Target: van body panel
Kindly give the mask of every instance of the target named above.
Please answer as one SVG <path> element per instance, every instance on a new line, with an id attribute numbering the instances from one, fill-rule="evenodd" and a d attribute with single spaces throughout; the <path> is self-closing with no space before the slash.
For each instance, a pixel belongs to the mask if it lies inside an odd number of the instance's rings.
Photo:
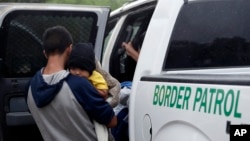
<path id="1" fill-rule="evenodd" d="M 174 23 L 177 17 L 179 9 L 180 9 L 184 2 L 183 0 L 167 1 L 159 0 L 157 4 L 148 27 L 144 40 L 138 61 L 133 80 L 132 91 L 130 99 L 130 114 L 129 125 L 130 141 L 144 140 L 142 138 L 140 130 L 138 130 L 137 119 L 136 113 L 138 113 L 135 107 L 137 107 L 138 100 L 136 96 L 138 92 L 137 91 L 137 85 L 140 80 L 141 76 L 146 75 L 154 74 L 158 74 L 161 72 L 161 68 L 158 66 L 162 66 L 164 60 L 158 58 L 164 58 L 167 47 L 167 43 L 170 38 Z M 165 7 L 167 4 L 168 8 Z M 163 15 L 162 13 L 167 14 Z M 161 32 L 166 31 L 168 32 Z"/>
<path id="2" fill-rule="evenodd" d="M 143 5 L 153 2 L 157 1 L 155 0 L 141 0 L 137 1 L 133 1 L 126 3 L 122 6 L 120 8 L 116 9 L 115 10 L 111 12 L 110 17 L 113 18 L 111 17 L 116 17 L 116 16 L 121 14 L 122 13 L 126 12 L 127 11 L 131 11 L 131 9 L 137 9 L 138 7 L 142 8 Z"/>
<path id="3" fill-rule="evenodd" d="M 143 118 L 146 114 L 150 117 L 152 124 L 152 140 L 161 140 L 166 139 L 174 141 L 174 140 L 187 139 L 194 141 L 203 140 L 229 140 L 229 134 L 228 129 L 230 124 L 250 124 L 249 119 L 250 115 L 247 109 L 250 106 L 248 94 L 250 81 L 249 80 L 249 74 L 241 77 L 234 76 L 212 75 L 184 76 L 186 75 L 159 75 L 157 76 L 146 76 L 141 78 L 141 82 L 138 83 L 136 91 L 137 92 L 136 97 L 135 111 L 140 111 L 135 114 L 136 128 L 139 129 L 143 127 Z M 198 138 L 191 139 L 191 136 L 198 136 Z M 141 134 L 137 135 L 140 137 L 146 136 Z M 216 126 L 216 135 L 214 132 Z"/>

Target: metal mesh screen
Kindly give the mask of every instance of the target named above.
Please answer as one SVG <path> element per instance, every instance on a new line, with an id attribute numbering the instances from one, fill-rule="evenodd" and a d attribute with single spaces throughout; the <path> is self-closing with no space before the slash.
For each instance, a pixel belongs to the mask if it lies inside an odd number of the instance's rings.
<path id="1" fill-rule="evenodd" d="M 3 59 L 4 61 L 4 69 L 3 67 L 5 77 L 29 77 L 35 74 L 35 72 L 41 68 L 45 64 L 46 60 L 42 52 L 42 35 L 45 30 L 49 27 L 60 25 L 64 26 L 71 32 L 74 42 L 90 42 L 94 43 L 93 34 L 95 37 L 96 33 L 95 27 L 96 25 L 96 15 L 94 14 L 73 13 L 51 12 L 41 13 L 43 12 L 34 12 L 30 12 L 18 13 L 13 13 L 7 16 L 3 26 L 5 31 L 6 37 L 4 45 L 5 50 Z"/>

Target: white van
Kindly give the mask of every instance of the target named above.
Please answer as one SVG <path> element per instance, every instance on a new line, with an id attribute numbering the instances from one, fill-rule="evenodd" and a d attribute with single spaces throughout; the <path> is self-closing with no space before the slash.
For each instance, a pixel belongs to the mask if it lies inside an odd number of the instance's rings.
<path id="1" fill-rule="evenodd" d="M 246 111 L 250 105 L 250 99 L 248 95 L 250 82 L 250 44 L 250 31 L 249 0 L 138 0 L 127 4 L 109 14 L 109 7 L 89 7 L 73 5 L 27 4 L 13 4 L 5 3 L 0 5 L 0 45 L 0 141 L 4 141 L 16 137 L 20 140 L 29 140 L 11 133 L 13 128 L 21 132 L 23 126 L 34 125 L 34 121 L 28 111 L 24 96 L 26 84 L 34 73 L 43 66 L 46 61 L 42 53 L 41 37 L 44 30 L 49 27 L 59 23 L 69 29 L 73 36 L 75 42 L 90 42 L 94 44 L 96 56 L 102 61 L 102 66 L 121 82 L 126 81 L 133 81 L 132 92 L 130 96 L 129 119 L 129 131 L 130 141 L 179 141 L 183 140 L 194 141 L 229 141 L 230 125 L 241 124 L 249 124 L 250 113 Z M 140 52 L 138 63 L 134 61 L 121 50 L 122 41 L 131 41 Z M 143 33 L 146 33 L 145 38 L 140 38 Z M 29 136 L 30 132 L 25 132 L 25 137 Z"/>
<path id="2" fill-rule="evenodd" d="M 230 125 L 250 124 L 250 114 L 248 109 L 250 106 L 250 96 L 249 98 L 250 84 L 250 18 L 249 14 L 250 0 L 173 0 L 141 1 L 139 0 L 133 3 L 139 8 L 131 8 L 127 13 L 120 17 L 114 29 L 106 48 L 103 60 L 103 66 L 113 75 L 121 81 L 129 80 L 133 80 L 132 93 L 130 96 L 129 119 L 129 132 L 131 141 L 180 141 L 184 140 L 191 141 L 229 141 L 230 137 Z M 126 22 L 130 16 L 137 13 L 132 11 L 141 10 L 139 5 L 140 1 L 143 4 L 148 3 L 151 7 L 152 16 L 143 23 L 148 23 L 146 30 L 146 35 L 143 42 L 134 75 L 131 79 L 129 72 L 125 71 L 125 76 L 123 76 L 124 72 L 118 49 L 120 45 L 127 37 L 133 41 L 134 31 L 143 27 L 138 24 L 132 24 L 132 28 L 124 28 L 131 22 Z M 144 12 L 139 16 L 135 16 L 138 20 L 148 13 Z M 120 36 L 126 36 L 120 41 Z M 126 11 L 125 5 L 123 10 Z M 130 33 L 132 29 L 132 36 Z"/>

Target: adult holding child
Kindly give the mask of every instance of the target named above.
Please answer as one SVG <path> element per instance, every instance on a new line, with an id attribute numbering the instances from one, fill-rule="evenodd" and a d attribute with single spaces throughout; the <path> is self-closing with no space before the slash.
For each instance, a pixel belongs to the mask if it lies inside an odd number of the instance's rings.
<path id="1" fill-rule="evenodd" d="M 93 47 L 91 43 L 79 43 L 74 46 L 74 47 L 70 55 L 68 63 L 68 67 L 71 74 L 78 76 L 83 77 L 89 80 L 96 89 L 98 91 L 99 95 L 103 97 L 112 107 L 115 107 L 118 103 L 119 99 L 120 87 L 120 83 L 113 78 L 107 73 L 106 74 L 104 70 L 102 70 L 99 63 L 95 57 L 95 55 Z M 94 123 L 98 141 L 112 141 L 114 140 L 112 135 L 108 128 L 104 125 L 100 124 L 94 120 Z"/>
<path id="2" fill-rule="evenodd" d="M 47 63 L 45 67 L 38 71 L 31 80 L 28 90 L 27 100 L 28 106 L 33 117 L 38 126 L 44 140 L 47 141 L 97 141 L 97 138 L 92 120 L 94 120 L 109 127 L 113 127 L 117 125 L 117 120 L 112 108 L 97 91 L 89 81 L 88 79 L 82 77 L 71 75 L 65 68 L 67 62 L 72 49 L 72 45 L 73 41 L 70 32 L 64 27 L 60 26 L 56 26 L 47 29 L 44 33 L 43 38 L 44 53 L 47 59 Z"/>

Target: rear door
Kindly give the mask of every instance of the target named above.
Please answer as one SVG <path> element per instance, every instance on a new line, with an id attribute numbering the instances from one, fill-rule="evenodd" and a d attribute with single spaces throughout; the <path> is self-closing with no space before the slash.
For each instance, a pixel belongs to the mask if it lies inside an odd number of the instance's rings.
<path id="1" fill-rule="evenodd" d="M 29 80 L 41 67 L 45 65 L 46 60 L 42 52 L 42 35 L 46 28 L 57 25 L 65 26 L 71 33 L 73 37 L 74 43 L 81 42 L 89 42 L 94 45 L 97 58 L 100 59 L 102 50 L 103 38 L 107 20 L 110 10 L 108 7 L 93 7 L 74 5 L 62 5 L 40 4 L 1 4 L 0 9 L 0 87 L 0 141 L 4 139 L 12 139 L 6 134 L 13 136 L 11 132 L 13 128 L 21 126 L 31 125 L 35 124 L 28 110 L 24 97 L 24 92 L 26 85 Z"/>

